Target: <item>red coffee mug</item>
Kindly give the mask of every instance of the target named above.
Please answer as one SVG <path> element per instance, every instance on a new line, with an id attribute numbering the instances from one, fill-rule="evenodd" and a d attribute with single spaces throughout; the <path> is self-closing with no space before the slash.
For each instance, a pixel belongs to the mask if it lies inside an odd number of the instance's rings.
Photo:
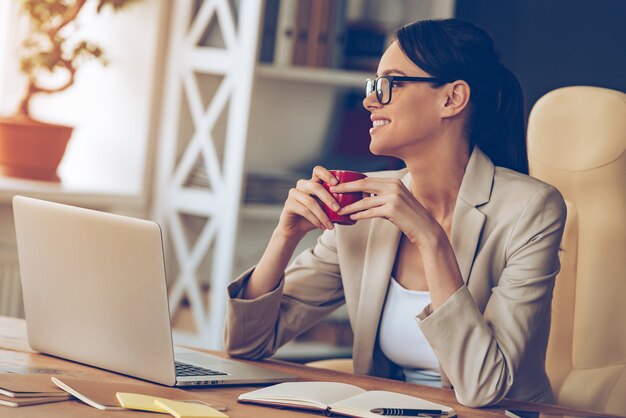
<path id="1" fill-rule="evenodd" d="M 327 189 L 339 204 L 342 207 L 355 203 L 363 198 L 363 193 L 359 192 L 343 193 L 332 193 L 329 189 L 331 185 L 323 181 L 323 186 Z M 368 177 L 365 174 L 357 172 L 344 170 L 329 170 L 337 179 L 339 184 L 358 180 Z M 344 225 L 352 225 L 356 223 L 356 221 L 351 219 L 349 215 L 339 215 L 324 203 L 320 201 L 322 207 L 329 218 L 334 223 Z"/>

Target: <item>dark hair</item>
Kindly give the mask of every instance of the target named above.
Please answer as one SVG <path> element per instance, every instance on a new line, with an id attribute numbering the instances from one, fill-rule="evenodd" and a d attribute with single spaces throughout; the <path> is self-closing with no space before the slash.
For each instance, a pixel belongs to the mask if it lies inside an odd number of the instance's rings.
<path id="1" fill-rule="evenodd" d="M 471 144 L 475 144 L 491 158 L 495 165 L 506 167 L 528 175 L 528 164 L 526 146 L 522 89 L 515 75 L 501 64 L 492 39 L 485 31 L 468 22 L 456 19 L 444 19 L 442 20 L 425 20 L 412 23 L 397 30 L 396 37 L 401 48 L 407 57 L 414 63 L 432 76 L 465 81 L 469 84 L 471 91 L 469 107 L 470 112 L 466 129 Z"/>

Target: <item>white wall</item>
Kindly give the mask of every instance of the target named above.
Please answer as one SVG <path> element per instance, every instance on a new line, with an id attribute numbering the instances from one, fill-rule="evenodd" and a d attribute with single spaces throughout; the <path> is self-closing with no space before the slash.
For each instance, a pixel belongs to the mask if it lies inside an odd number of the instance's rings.
<path id="1" fill-rule="evenodd" d="M 13 0 L 0 0 L 0 107 L 0 115 L 6 115 L 13 112 L 17 103 L 17 92 L 21 84 L 16 82 L 19 75 L 19 68 L 18 61 L 15 57 L 18 43 L 17 34 L 24 29 L 24 22 L 17 19 L 17 12 L 19 8 L 19 3 Z"/>
<path id="2" fill-rule="evenodd" d="M 79 16 L 79 27 L 75 39 L 87 39 L 102 46 L 111 64 L 104 67 L 94 60 L 86 63 L 78 73 L 75 85 L 67 91 L 49 96 L 39 96 L 32 101 L 32 115 L 43 120 L 75 126 L 75 131 L 59 171 L 65 186 L 120 193 L 141 194 L 146 174 L 147 154 L 150 142 L 150 118 L 153 111 L 156 68 L 160 52 L 158 48 L 166 0 L 144 0 L 114 14 L 109 7 L 98 15 L 95 10 L 96 1 L 89 1 Z M 0 97 L 0 108 L 5 115 L 15 108 L 22 84 L 15 79 L 15 70 L 17 66 L 17 41 L 13 39 L 4 56 L 0 56 L 7 69 L 0 75 L 5 87 Z M 15 8 L 16 2 L 9 0 L 0 0 L 4 4 L 0 9 L 0 23 L 5 17 L 9 8 L 5 3 L 13 3 L 10 7 Z"/>

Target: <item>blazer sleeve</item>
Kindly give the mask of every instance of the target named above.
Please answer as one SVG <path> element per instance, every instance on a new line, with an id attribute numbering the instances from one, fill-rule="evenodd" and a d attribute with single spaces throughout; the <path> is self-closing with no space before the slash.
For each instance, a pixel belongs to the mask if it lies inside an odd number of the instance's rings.
<path id="1" fill-rule="evenodd" d="M 470 407 L 478 407 L 496 403 L 506 396 L 513 383 L 515 376 L 530 345 L 542 341 L 534 339 L 536 331 L 550 319 L 552 293 L 555 277 L 560 268 L 558 256 L 566 215 L 566 208 L 561 194 L 552 186 L 544 186 L 535 193 L 521 213 L 507 243 L 506 254 L 506 263 L 497 286 L 493 290 L 483 313 L 479 310 L 466 286 L 462 287 L 436 310 L 426 309 L 417 318 L 417 322 L 439 359 L 442 368 L 452 383 L 459 402 Z"/>
<path id="2" fill-rule="evenodd" d="M 254 269 L 249 270 L 229 285 L 228 289 L 227 316 L 225 326 L 225 348 L 229 355 L 236 357 L 259 359 L 273 355 L 279 347 L 309 329 L 344 303 L 344 295 L 337 255 L 335 230 L 328 230 L 321 235 L 314 247 L 301 253 L 286 270 L 276 289 L 253 300 L 239 298 Z"/>

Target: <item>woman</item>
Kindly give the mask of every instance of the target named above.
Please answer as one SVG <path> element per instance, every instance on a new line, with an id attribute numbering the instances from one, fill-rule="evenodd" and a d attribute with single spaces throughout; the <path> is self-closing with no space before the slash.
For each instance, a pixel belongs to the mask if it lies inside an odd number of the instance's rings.
<path id="1" fill-rule="evenodd" d="M 270 356 L 282 345 L 315 324 L 345 302 L 354 334 L 353 360 L 355 372 L 453 388 L 460 403 L 475 407 L 496 403 L 504 397 L 526 401 L 549 402 L 554 399 L 544 366 L 550 323 L 550 308 L 555 275 L 559 272 L 558 251 L 566 215 L 563 199 L 555 188 L 528 176 L 521 91 L 517 78 L 500 63 L 489 35 L 471 24 L 454 19 L 417 22 L 397 30 L 397 40 L 385 51 L 378 68 L 378 78 L 367 82 L 364 105 L 371 113 L 371 152 L 396 157 L 407 163 L 405 171 L 373 173 L 367 179 L 336 185 L 336 179 L 323 167 L 315 167 L 311 179 L 299 181 L 288 197 L 276 229 L 258 265 L 229 286 L 229 313 L 226 328 L 226 347 L 230 355 L 257 359 Z M 323 181 L 333 184 L 331 192 L 366 192 L 370 196 L 339 211 L 360 222 L 353 226 L 333 226 L 315 199 L 332 206 L 338 204 L 322 185 Z M 325 230 L 315 247 L 299 255 L 288 269 L 287 265 L 300 238 L 316 227 Z"/>

